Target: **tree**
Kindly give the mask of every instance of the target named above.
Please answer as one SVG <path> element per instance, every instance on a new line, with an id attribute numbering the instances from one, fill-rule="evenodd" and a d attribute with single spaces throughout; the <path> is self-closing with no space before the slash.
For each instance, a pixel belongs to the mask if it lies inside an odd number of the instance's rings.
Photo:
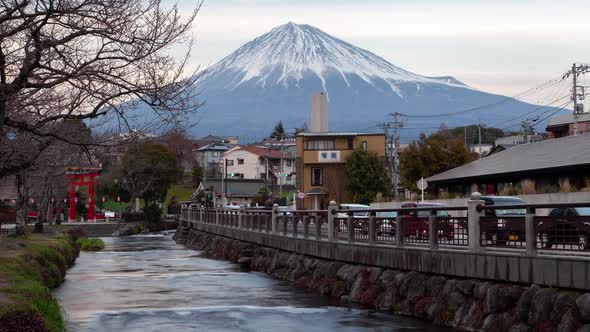
<path id="1" fill-rule="evenodd" d="M 204 170 L 202 166 L 198 163 L 195 163 L 192 168 L 192 173 L 191 171 L 192 178 L 192 182 L 195 187 L 199 186 L 199 184 L 203 181 L 204 175 Z"/>
<path id="2" fill-rule="evenodd" d="M 174 154 L 177 160 L 178 165 L 189 169 L 193 163 L 195 159 L 195 154 L 193 151 L 193 140 L 189 136 L 186 129 L 182 128 L 174 128 L 162 136 L 161 142 L 165 144 L 170 151 Z"/>
<path id="3" fill-rule="evenodd" d="M 440 132 L 444 132 L 448 139 L 455 139 L 460 140 L 464 143 L 466 141 L 468 145 L 474 145 L 479 143 L 479 127 L 476 125 L 470 125 L 465 127 L 458 127 L 450 129 L 444 130 L 439 130 Z M 497 138 L 501 138 L 506 136 L 506 133 L 500 129 L 496 128 L 481 127 L 482 139 L 481 144 L 494 144 Z M 465 138 L 465 131 L 468 134 Z"/>
<path id="4" fill-rule="evenodd" d="M 182 173 L 177 164 L 175 156 L 163 145 L 152 143 L 143 143 L 131 147 L 123 157 L 121 169 L 121 186 L 131 194 L 131 200 L 138 198 L 144 199 L 148 204 L 164 200 L 171 185 L 175 183 L 180 177 Z"/>
<path id="5" fill-rule="evenodd" d="M 373 201 L 378 193 L 389 194 L 389 181 L 384 161 L 375 153 L 362 150 L 355 150 L 346 160 L 346 171 L 347 179 L 346 189 L 354 203 L 358 203 L 367 204 Z"/>
<path id="6" fill-rule="evenodd" d="M 189 37 L 190 29 L 200 6 L 200 1 L 193 12 L 183 16 L 176 5 L 164 6 L 161 0 L 64 0 L 60 1 L 42 0 L 17 0 L 3 2 L 0 17 L 0 146 L 9 145 L 18 136 L 28 137 L 32 143 L 24 153 L 17 153 L 20 157 L 0 158 L 0 176 L 13 175 L 31 166 L 41 153 L 58 141 L 85 147 L 91 143 L 83 140 L 72 140 L 67 134 L 54 128 L 65 120 L 82 120 L 102 117 L 99 122 L 118 121 L 120 131 L 137 130 L 141 132 L 156 131 L 175 126 L 189 120 L 189 116 L 200 104 L 193 90 L 199 76 L 196 72 L 190 73 L 185 69 L 192 41 Z M 155 119 L 144 123 L 134 122 L 132 118 Z M 186 46 L 188 50 L 184 56 L 178 56 L 178 50 Z"/>
<path id="7" fill-rule="evenodd" d="M 428 177 L 462 165 L 477 159 L 477 154 L 468 150 L 461 139 L 447 137 L 444 132 L 436 132 L 427 137 L 425 134 L 421 134 L 419 140 L 413 142 L 404 150 L 400 153 L 400 173 L 402 186 L 410 190 L 417 190 L 416 183 L 421 177 Z"/>
<path id="8" fill-rule="evenodd" d="M 285 130 L 282 121 L 278 121 L 273 130 L 273 131 L 270 136 L 271 139 L 280 140 L 285 138 Z"/>

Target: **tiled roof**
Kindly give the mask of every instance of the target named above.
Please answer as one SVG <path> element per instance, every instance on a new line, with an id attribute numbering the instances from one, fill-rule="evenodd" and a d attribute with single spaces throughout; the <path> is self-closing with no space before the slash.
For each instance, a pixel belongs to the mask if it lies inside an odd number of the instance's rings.
<path id="1" fill-rule="evenodd" d="M 570 136 L 515 146 L 504 151 L 499 152 L 467 164 L 433 176 L 427 179 L 430 182 L 441 182 L 458 180 L 486 176 L 502 175 L 506 174 L 523 172 L 536 171 L 566 167 L 581 166 L 590 166 L 590 134 L 581 134 L 583 135 Z"/>
<path id="2" fill-rule="evenodd" d="M 550 119 L 548 126 L 548 127 L 569 124 L 574 122 L 574 116 L 570 114 L 571 115 L 566 115 L 556 116 Z M 590 113 L 583 113 L 578 116 L 578 121 L 581 122 L 586 122 L 590 121 Z"/>
<path id="3" fill-rule="evenodd" d="M 266 148 L 255 146 L 251 146 L 245 145 L 247 146 L 240 146 L 239 149 L 242 150 L 252 153 L 261 157 L 265 157 L 275 159 L 281 158 L 282 155 L 280 151 L 276 150 L 271 150 Z"/>

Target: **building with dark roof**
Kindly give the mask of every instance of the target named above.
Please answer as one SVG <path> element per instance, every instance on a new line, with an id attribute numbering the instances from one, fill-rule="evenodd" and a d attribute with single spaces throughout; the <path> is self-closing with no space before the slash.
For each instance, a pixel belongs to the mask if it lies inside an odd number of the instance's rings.
<path id="1" fill-rule="evenodd" d="M 527 194 L 583 190 L 590 190 L 590 134 L 576 135 L 515 146 L 507 150 L 495 153 L 487 157 L 433 176 L 426 180 L 439 191 L 445 191 L 468 194 L 475 190 L 488 194 L 503 194 L 516 191 L 521 194 Z"/>
<path id="2" fill-rule="evenodd" d="M 549 134 L 549 138 L 556 138 L 574 135 L 574 115 L 564 115 L 558 116 L 551 118 L 546 130 Z M 578 115 L 577 121 L 578 123 L 578 134 L 590 133 L 590 113 L 583 113 Z"/>

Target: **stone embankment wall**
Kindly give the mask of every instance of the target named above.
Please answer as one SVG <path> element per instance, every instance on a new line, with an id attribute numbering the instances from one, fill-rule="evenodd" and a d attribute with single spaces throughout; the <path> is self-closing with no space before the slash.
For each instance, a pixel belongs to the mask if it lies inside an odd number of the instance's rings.
<path id="1" fill-rule="evenodd" d="M 376 267 L 346 264 L 341 262 L 325 260 L 264 247 L 180 226 L 176 234 L 176 241 L 194 249 L 204 250 L 209 256 L 229 260 L 251 268 L 317 291 L 323 294 L 366 305 L 377 309 L 427 320 L 439 325 L 453 327 L 458 330 L 465 331 L 590 331 L 590 294 L 552 288 L 498 283 L 471 279 L 460 279 L 409 271 L 390 270 Z"/>

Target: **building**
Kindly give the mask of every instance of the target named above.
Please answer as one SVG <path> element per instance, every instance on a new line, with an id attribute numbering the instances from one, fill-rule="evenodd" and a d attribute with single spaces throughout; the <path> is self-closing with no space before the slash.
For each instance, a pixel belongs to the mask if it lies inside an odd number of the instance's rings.
<path id="1" fill-rule="evenodd" d="M 563 115 L 551 118 L 546 130 L 548 132 L 549 138 L 557 138 L 574 135 L 575 130 L 574 121 L 574 115 Z M 590 113 L 583 113 L 578 116 L 577 120 L 578 124 L 578 134 L 590 133 Z"/>
<path id="2" fill-rule="evenodd" d="M 284 150 L 277 150 L 256 146 L 238 146 L 231 149 L 224 154 L 227 176 L 229 177 L 249 179 L 262 179 L 268 188 L 273 189 L 273 186 L 281 185 L 286 186 L 294 186 L 296 180 L 295 173 L 295 156 Z"/>
<path id="3" fill-rule="evenodd" d="M 298 202 L 298 207 L 305 209 L 325 209 L 330 199 L 339 202 L 346 202 L 345 189 L 347 180 L 345 169 L 346 158 L 352 154 L 354 150 L 361 149 L 375 153 L 385 159 L 385 134 L 347 132 L 322 132 L 318 133 L 302 133 L 297 136 L 297 190 L 305 194 L 305 198 Z"/>
<path id="4" fill-rule="evenodd" d="M 195 153 L 195 157 L 197 162 L 205 169 L 205 174 L 208 176 L 216 176 L 221 174 L 221 160 L 223 160 L 224 153 L 230 150 L 232 146 L 226 143 L 210 143 L 197 149 Z"/>
<path id="5" fill-rule="evenodd" d="M 214 179 L 208 179 L 204 180 L 193 195 L 193 197 L 197 197 L 200 191 L 206 191 L 211 188 L 216 198 L 216 205 L 224 205 L 221 197 L 225 192 L 225 205 L 233 205 L 250 206 L 253 198 L 264 186 L 264 180 L 260 179 L 240 179 L 236 178 L 232 179 L 226 179 L 216 178 Z"/>
<path id="6" fill-rule="evenodd" d="M 526 144 L 522 144 L 428 178 L 429 191 L 453 193 L 466 196 L 475 190 L 488 195 L 499 194 L 504 195 L 545 193 L 579 191 L 590 191 L 590 133 L 581 135 L 565 137 Z"/>

